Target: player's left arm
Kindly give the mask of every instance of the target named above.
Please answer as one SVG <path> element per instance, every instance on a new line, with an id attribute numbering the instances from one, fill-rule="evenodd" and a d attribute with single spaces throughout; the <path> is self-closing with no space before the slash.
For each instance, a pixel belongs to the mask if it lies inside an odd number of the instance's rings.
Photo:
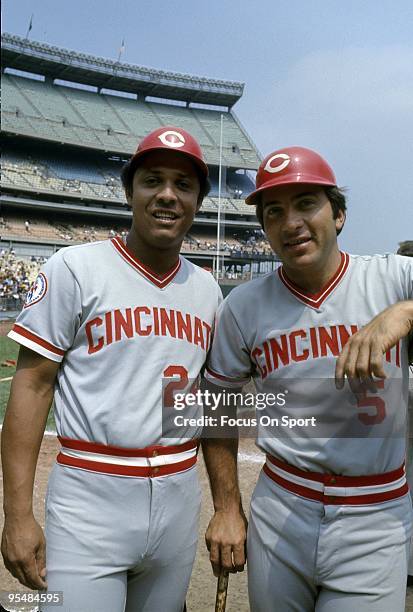
<path id="1" fill-rule="evenodd" d="M 360 380 L 373 383 L 373 377 L 385 379 L 386 375 L 383 365 L 383 356 L 386 351 L 391 348 L 401 339 L 413 333 L 413 300 L 403 300 L 389 307 L 372 319 L 369 323 L 350 338 L 344 347 L 337 361 L 335 372 L 336 388 L 342 389 L 346 375 L 349 380 Z"/>

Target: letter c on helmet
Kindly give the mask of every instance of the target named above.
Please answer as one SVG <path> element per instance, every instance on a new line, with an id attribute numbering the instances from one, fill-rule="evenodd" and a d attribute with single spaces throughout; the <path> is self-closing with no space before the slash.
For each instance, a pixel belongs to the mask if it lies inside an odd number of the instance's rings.
<path id="1" fill-rule="evenodd" d="M 158 136 L 159 140 L 165 145 L 174 148 L 182 148 L 185 144 L 185 139 L 182 134 L 176 131 L 171 130 L 167 130 Z"/>
<path id="2" fill-rule="evenodd" d="M 264 170 L 271 173 L 276 173 L 280 172 L 286 168 L 289 164 L 291 160 L 290 155 L 283 153 L 279 153 L 272 156 L 268 159 L 266 164 Z M 276 160 L 284 160 L 276 166 L 271 164 Z"/>

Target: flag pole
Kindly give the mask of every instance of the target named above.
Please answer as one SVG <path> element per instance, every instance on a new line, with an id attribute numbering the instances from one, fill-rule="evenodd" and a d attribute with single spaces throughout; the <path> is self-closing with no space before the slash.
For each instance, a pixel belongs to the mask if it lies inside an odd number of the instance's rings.
<path id="1" fill-rule="evenodd" d="M 215 277 L 217 281 L 220 276 L 220 241 L 221 219 L 221 191 L 222 169 L 222 158 L 223 136 L 223 115 L 221 112 L 220 123 L 220 134 L 219 157 L 218 198 L 218 206 L 217 229 L 217 238 L 216 261 L 216 271 Z"/>
<path id="2" fill-rule="evenodd" d="M 28 39 L 30 31 L 32 30 L 33 18 L 34 14 L 32 14 L 30 20 L 28 28 L 26 34 L 25 38 Z"/>
<path id="3" fill-rule="evenodd" d="M 118 57 L 117 62 L 120 62 L 121 57 L 125 50 L 125 41 L 123 37 L 122 41 L 121 46 L 119 49 Z"/>

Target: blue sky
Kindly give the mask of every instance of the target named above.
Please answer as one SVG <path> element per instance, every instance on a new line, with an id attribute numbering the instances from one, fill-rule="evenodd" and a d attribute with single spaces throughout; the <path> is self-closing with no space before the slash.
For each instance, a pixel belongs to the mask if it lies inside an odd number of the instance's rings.
<path id="1" fill-rule="evenodd" d="M 340 185 L 348 187 L 348 219 L 340 240 L 342 248 L 351 252 L 376 253 L 395 251 L 400 241 L 413 238 L 413 2 L 409 0 L 305 0 L 245 2 L 211 0 L 207 3 L 181 0 L 3 0 L 3 30 L 24 36 L 33 12 L 32 39 L 92 54 L 116 59 L 123 38 L 125 42 L 124 61 L 146 66 L 245 82 L 245 94 L 234 109 L 261 152 L 265 154 L 279 147 L 295 144 L 316 148 L 331 163 Z"/>

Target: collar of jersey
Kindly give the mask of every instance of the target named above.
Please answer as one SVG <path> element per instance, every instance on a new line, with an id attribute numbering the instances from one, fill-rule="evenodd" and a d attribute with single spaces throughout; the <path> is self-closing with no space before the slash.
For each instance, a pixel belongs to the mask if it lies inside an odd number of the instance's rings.
<path id="1" fill-rule="evenodd" d="M 111 243 L 122 258 L 136 270 L 155 285 L 160 288 L 164 288 L 171 282 L 178 272 L 181 266 L 181 260 L 179 257 L 176 264 L 167 272 L 161 275 L 155 272 L 150 268 L 138 260 L 127 247 L 119 236 L 117 236 L 111 239 Z"/>
<path id="2" fill-rule="evenodd" d="M 339 267 L 333 276 L 321 290 L 317 294 L 313 294 L 306 292 L 289 279 L 281 265 L 278 269 L 278 273 L 279 277 L 283 283 L 295 297 L 304 303 L 316 309 L 320 307 L 321 305 L 338 285 L 344 276 L 349 264 L 349 254 L 341 252 L 341 261 Z"/>

